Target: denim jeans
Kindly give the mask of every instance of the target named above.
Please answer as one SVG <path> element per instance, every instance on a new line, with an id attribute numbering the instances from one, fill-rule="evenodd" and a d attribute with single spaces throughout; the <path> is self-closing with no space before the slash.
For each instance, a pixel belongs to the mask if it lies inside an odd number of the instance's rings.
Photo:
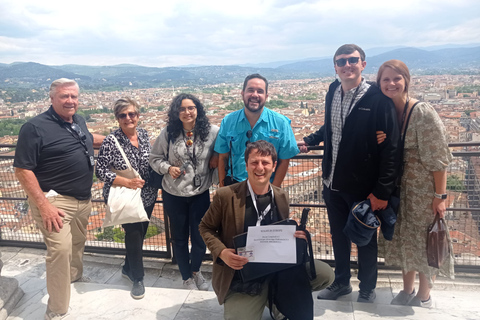
<path id="1" fill-rule="evenodd" d="M 344 234 L 343 230 L 347 222 L 348 216 L 353 203 L 364 200 L 365 198 L 343 192 L 334 191 L 324 186 L 323 194 L 326 205 L 330 225 L 335 261 L 335 281 L 345 285 L 349 284 L 351 276 L 350 267 L 351 240 Z M 358 266 L 359 270 L 358 275 L 360 289 L 366 291 L 374 289 L 376 286 L 378 270 L 377 263 L 378 248 L 377 245 L 377 237 L 373 235 L 372 239 L 366 246 L 358 247 Z"/>
<path id="2" fill-rule="evenodd" d="M 162 191 L 164 209 L 169 217 L 170 223 L 171 236 L 173 244 L 174 252 L 183 280 L 186 280 L 192 277 L 192 272 L 199 272 L 201 264 L 206 251 L 206 246 L 199 232 L 199 223 L 208 209 L 210 204 L 210 198 L 209 189 L 201 194 L 190 197 L 181 197 L 172 195 L 167 192 Z M 191 240 L 191 255 L 189 252 L 189 236 Z"/>
<path id="3" fill-rule="evenodd" d="M 124 269 L 126 273 L 130 275 L 134 280 L 143 280 L 144 275 L 143 258 L 143 244 L 144 238 L 148 229 L 149 221 L 141 222 L 126 224 L 121 225 L 125 231 L 125 241 L 126 253 Z M 149 219 L 151 217 L 155 204 L 154 203 L 148 207 L 144 207 Z"/>

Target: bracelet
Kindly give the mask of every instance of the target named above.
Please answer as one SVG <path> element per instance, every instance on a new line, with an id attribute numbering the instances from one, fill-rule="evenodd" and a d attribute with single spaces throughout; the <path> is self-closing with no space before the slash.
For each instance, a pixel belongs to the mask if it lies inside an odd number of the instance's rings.
<path id="1" fill-rule="evenodd" d="M 436 198 L 444 200 L 447 199 L 447 195 L 446 193 L 444 194 L 439 194 L 435 192 L 434 195 L 435 199 Z"/>

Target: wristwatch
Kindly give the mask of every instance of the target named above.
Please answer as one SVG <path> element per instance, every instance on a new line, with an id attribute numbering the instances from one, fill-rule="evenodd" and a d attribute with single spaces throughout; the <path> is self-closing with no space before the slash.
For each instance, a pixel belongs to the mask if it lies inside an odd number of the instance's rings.
<path id="1" fill-rule="evenodd" d="M 447 194 L 439 194 L 435 192 L 434 195 L 436 198 L 444 200 L 447 199 Z"/>

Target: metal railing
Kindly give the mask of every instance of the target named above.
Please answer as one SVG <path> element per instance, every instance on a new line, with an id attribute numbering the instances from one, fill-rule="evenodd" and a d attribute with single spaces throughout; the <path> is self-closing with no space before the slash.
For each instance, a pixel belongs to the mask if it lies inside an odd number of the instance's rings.
<path id="1" fill-rule="evenodd" d="M 449 226 L 454 249 L 456 267 L 468 271 L 480 272 L 480 142 L 475 143 L 449 143 L 454 159 L 448 169 L 448 208 L 446 216 Z M 325 206 L 322 197 L 321 163 L 322 155 L 310 153 L 296 156 L 292 160 L 283 187 L 289 193 L 291 212 L 294 218 L 299 219 L 303 207 L 312 207 L 307 227 L 311 232 L 315 255 L 319 258 L 330 262 L 334 260 L 332 245 L 329 232 L 329 224 Z M 25 193 L 14 175 L 13 162 L 13 150 L 8 154 L 0 155 L 0 245 L 44 248 L 42 236 L 30 214 Z M 89 220 L 86 251 L 113 254 L 122 254 L 126 251 L 122 241 L 124 236 L 122 228 L 101 228 L 105 212 L 105 206 L 102 195 L 103 184 L 95 178 L 92 187 L 92 213 Z M 144 246 L 146 256 L 150 256 L 172 258 L 171 243 L 167 217 L 163 210 L 162 201 L 157 200 Z M 352 263 L 356 263 L 356 249 L 353 245 L 352 254 Z M 0 149 L 5 148 L 14 148 L 16 145 L 0 145 Z M 312 152 L 319 152 L 323 147 L 311 147 Z"/>

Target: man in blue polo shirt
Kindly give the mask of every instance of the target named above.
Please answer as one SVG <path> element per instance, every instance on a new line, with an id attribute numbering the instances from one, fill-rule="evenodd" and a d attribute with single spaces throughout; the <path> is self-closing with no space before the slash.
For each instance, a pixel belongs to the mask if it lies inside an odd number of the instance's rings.
<path id="1" fill-rule="evenodd" d="M 264 107 L 266 101 L 268 97 L 268 81 L 259 74 L 252 74 L 245 78 L 241 94 L 245 107 L 226 116 L 222 121 L 215 145 L 215 151 L 220 154 L 218 167 L 220 186 L 224 186 L 243 181 L 247 178 L 244 155 L 246 144 L 259 140 L 264 140 L 274 144 L 278 156 L 277 170 L 272 176 L 271 181 L 273 185 L 280 187 L 288 169 L 290 158 L 299 153 L 289 119 L 285 116 Z"/>

